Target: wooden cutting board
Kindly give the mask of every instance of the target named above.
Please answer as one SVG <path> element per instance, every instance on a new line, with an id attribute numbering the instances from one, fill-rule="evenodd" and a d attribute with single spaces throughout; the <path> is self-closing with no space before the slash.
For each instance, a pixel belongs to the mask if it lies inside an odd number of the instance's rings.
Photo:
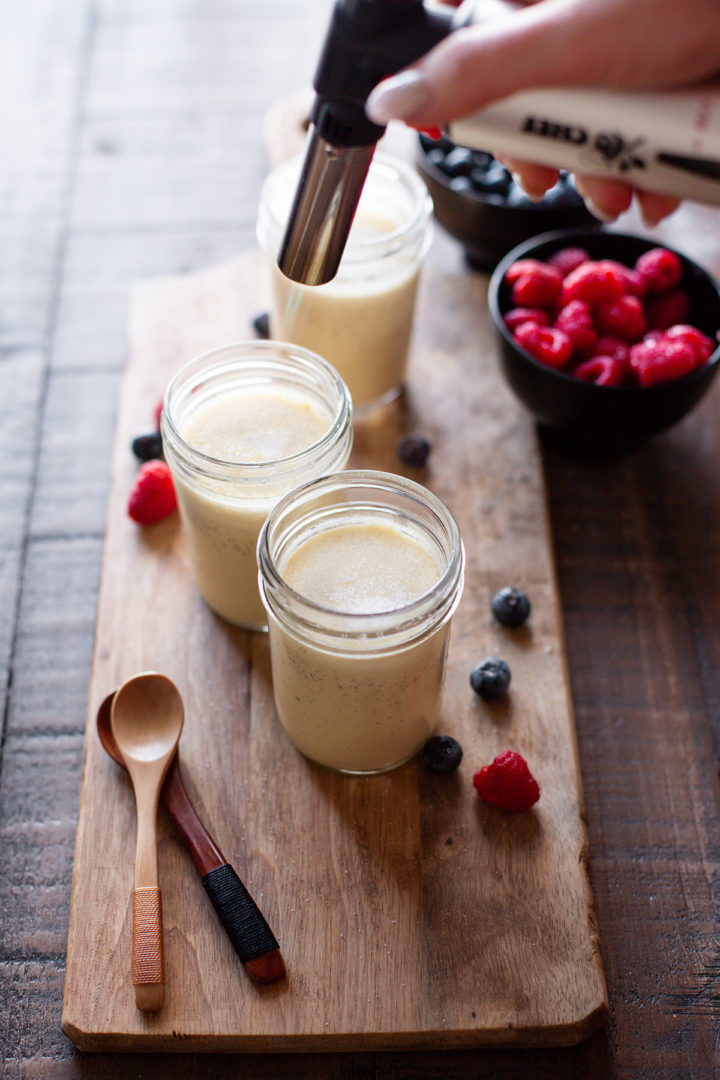
<path id="1" fill-rule="evenodd" d="M 139 283 L 132 298 L 129 360 L 120 404 L 89 706 L 69 933 L 63 1029 L 83 1050 L 297 1051 L 570 1044 L 583 1038 L 605 1018 L 607 1002 L 587 871 L 587 845 L 578 762 L 540 460 L 533 426 L 498 378 L 485 300 L 486 278 L 466 272 L 454 247 L 440 245 L 431 256 L 422 287 L 406 395 L 357 425 L 352 466 L 401 471 L 422 481 L 448 503 L 458 519 L 468 556 L 465 593 L 454 620 L 441 728 L 461 741 L 465 759 L 450 778 L 430 774 L 417 759 L 390 774 L 356 779 L 333 774 L 306 762 L 289 744 L 274 713 L 267 637 L 230 628 L 211 614 L 194 590 L 177 517 L 141 530 L 126 517 L 125 505 L 136 467 L 129 446 L 134 435 L 152 426 L 153 407 L 175 368 L 201 350 L 252 335 L 251 318 L 267 306 L 260 259 L 254 253 L 198 273 Z M 150 1018 L 136 1011 L 130 980 L 130 926 L 135 817 L 130 781 L 102 750 L 95 729 L 95 713 L 104 696 L 130 674 L 151 668 L 176 680 L 187 704 L 180 756 L 187 787 L 214 837 L 255 898 L 278 938 L 289 972 L 284 982 L 262 989 L 250 982 L 203 891 L 193 865 L 161 811 L 159 862 L 164 902 L 167 979 L 164 1008 Z M 481 803 L 472 786 L 472 773 L 506 747 L 523 753 L 542 788 L 541 800 L 531 812 L 514 816 Z M 467 679 L 474 664 L 488 654 L 506 658 L 514 675 L 508 698 L 489 706 L 474 695 Z M 501 585 L 524 586 L 534 605 L 530 622 L 519 631 L 504 630 L 490 617 L 489 598 Z M 434 444 L 428 470 L 418 473 L 399 465 L 395 447 L 404 432 L 422 432 Z"/>

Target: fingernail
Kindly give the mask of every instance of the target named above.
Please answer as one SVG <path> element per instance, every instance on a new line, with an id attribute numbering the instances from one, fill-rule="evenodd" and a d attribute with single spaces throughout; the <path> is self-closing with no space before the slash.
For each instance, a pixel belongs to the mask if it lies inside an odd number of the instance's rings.
<path id="1" fill-rule="evenodd" d="M 529 188 L 523 180 L 522 176 L 514 171 L 510 173 L 515 184 L 523 193 L 527 198 L 534 202 L 540 202 L 545 198 L 546 190 L 533 189 Z"/>
<path id="2" fill-rule="evenodd" d="M 371 121 L 380 124 L 385 124 L 392 119 L 406 120 L 410 118 L 427 104 L 429 96 L 426 81 L 417 71 L 407 70 L 390 77 L 379 84 L 371 91 L 365 106 L 366 114 Z"/>
<path id="3" fill-rule="evenodd" d="M 581 177 L 578 177 L 573 174 L 572 178 L 574 187 L 583 200 L 590 213 L 600 221 L 607 224 L 616 220 L 617 215 L 610 214 L 598 207 L 591 197 L 587 193 Z"/>
<path id="4" fill-rule="evenodd" d="M 584 196 L 583 197 L 585 204 L 590 213 L 600 221 L 605 224 L 613 222 L 617 219 L 618 214 L 610 214 L 598 207 L 591 198 Z"/>

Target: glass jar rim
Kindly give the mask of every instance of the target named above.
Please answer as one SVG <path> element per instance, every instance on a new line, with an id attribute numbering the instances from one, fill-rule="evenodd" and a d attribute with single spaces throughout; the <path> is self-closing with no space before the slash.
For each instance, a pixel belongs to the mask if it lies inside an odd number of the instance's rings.
<path id="1" fill-rule="evenodd" d="M 334 367 L 318 354 L 306 348 L 282 341 L 249 339 L 225 344 L 195 356 L 179 368 L 166 387 L 161 418 L 161 434 L 176 454 L 180 453 L 197 471 L 216 478 L 232 478 L 240 472 L 258 482 L 275 473 L 280 462 L 289 469 L 302 468 L 306 461 L 332 448 L 344 431 L 352 428 L 352 400 L 346 384 Z M 173 395 L 180 392 L 182 384 L 187 381 L 191 393 L 210 375 L 241 373 L 244 367 L 249 377 L 255 365 L 257 375 L 262 367 L 274 364 L 287 377 L 287 384 L 292 385 L 292 374 L 320 377 L 337 395 L 337 403 L 330 425 L 320 438 L 301 450 L 284 458 L 254 462 L 234 461 L 204 452 L 185 440 L 174 419 L 172 405 Z M 248 355 L 238 357 L 239 351 Z"/>
<path id="2" fill-rule="evenodd" d="M 433 210 L 432 199 L 425 183 L 412 167 L 400 159 L 380 151 L 375 153 L 369 167 L 368 177 L 401 182 L 414 202 L 413 213 L 401 224 L 381 234 L 362 237 L 351 235 L 343 255 L 343 264 L 365 263 L 398 252 L 409 238 L 417 234 L 429 237 Z M 256 231 L 261 248 L 275 250 L 281 241 L 291 204 L 290 200 L 278 206 L 276 197 L 283 184 L 289 184 L 294 191 L 294 178 L 299 175 L 303 158 L 301 153 L 274 167 L 262 185 Z"/>
<path id="3" fill-rule="evenodd" d="M 367 641 L 396 639 L 396 644 L 407 645 L 448 619 L 459 602 L 464 572 L 464 549 L 457 522 L 448 507 L 427 488 L 405 477 L 387 472 L 368 470 L 348 470 L 304 483 L 280 499 L 272 509 L 260 532 L 257 551 L 261 594 L 273 614 L 287 616 L 291 607 L 292 624 L 311 636 L 330 636 L 341 646 L 343 641 Z M 304 503 L 309 506 L 313 499 L 336 490 L 339 496 L 335 504 L 319 503 L 317 512 L 327 513 L 334 507 L 392 510 L 391 504 L 346 501 L 340 497 L 341 492 L 356 488 L 360 491 L 374 489 L 389 496 L 401 496 L 409 506 L 422 511 L 447 540 L 446 565 L 431 588 L 409 602 L 384 612 L 345 612 L 336 610 L 302 595 L 285 581 L 275 563 L 272 535 L 283 515 Z M 299 519 L 298 532 L 310 526 L 314 513 L 311 508 Z M 410 632 L 410 639 L 401 641 Z"/>

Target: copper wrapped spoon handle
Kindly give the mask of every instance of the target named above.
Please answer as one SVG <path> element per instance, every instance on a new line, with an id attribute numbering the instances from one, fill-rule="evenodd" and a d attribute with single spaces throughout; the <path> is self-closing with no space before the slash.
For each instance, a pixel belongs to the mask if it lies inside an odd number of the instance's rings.
<path id="1" fill-rule="evenodd" d="M 160 797 L 201 876 L 202 883 L 245 968 L 254 981 L 263 984 L 275 982 L 285 975 L 285 965 L 277 942 L 264 917 L 233 868 L 227 861 L 196 812 L 184 786 L 177 753 L 170 762 Z M 125 769 L 125 763 L 115 741 L 111 726 L 111 710 L 114 692 L 104 699 L 97 712 L 97 726 L 100 739 L 107 753 Z"/>

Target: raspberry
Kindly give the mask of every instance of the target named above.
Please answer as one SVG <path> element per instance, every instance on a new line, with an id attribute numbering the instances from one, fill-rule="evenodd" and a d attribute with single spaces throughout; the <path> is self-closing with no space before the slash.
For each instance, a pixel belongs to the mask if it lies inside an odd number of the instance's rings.
<path id="1" fill-rule="evenodd" d="M 473 690 L 482 698 L 486 700 L 494 700 L 505 694 L 509 688 L 511 680 L 511 671 L 508 664 L 504 660 L 494 657 L 487 657 L 476 665 L 472 670 L 470 676 L 470 684 Z"/>
<path id="2" fill-rule="evenodd" d="M 493 595 L 491 602 L 491 610 L 496 619 L 503 625 L 510 628 L 516 628 L 523 624 L 529 616 L 531 611 L 531 604 L 527 595 L 519 589 L 512 587 L 504 587 Z"/>
<path id="3" fill-rule="evenodd" d="M 163 401 L 162 399 L 156 403 L 153 413 L 155 424 L 155 429 L 159 431 L 161 423 L 161 418 L 163 406 Z"/>
<path id="4" fill-rule="evenodd" d="M 536 266 L 517 277 L 512 286 L 512 295 L 513 303 L 518 307 L 550 307 L 554 305 L 560 296 L 563 280 L 559 271 L 545 264 L 538 262 Z"/>
<path id="5" fill-rule="evenodd" d="M 540 268 L 541 272 L 545 265 L 540 260 L 532 258 L 520 259 L 512 263 L 506 272 L 504 280 L 509 284 L 513 284 L 521 277 L 532 273 Z"/>
<path id="6" fill-rule="evenodd" d="M 514 334 L 515 341 L 538 361 L 558 370 L 566 366 L 572 356 L 573 348 L 571 339 L 564 331 L 550 327 L 543 327 L 531 322 L 526 322 L 517 327 Z"/>
<path id="7" fill-rule="evenodd" d="M 532 322 L 542 326 L 549 326 L 549 317 L 547 312 L 540 308 L 513 308 L 504 315 L 504 322 L 511 333 L 523 322 Z"/>
<path id="8" fill-rule="evenodd" d="M 584 263 L 568 275 L 564 280 L 561 293 L 561 302 L 562 306 L 575 299 L 584 300 L 593 305 L 618 298 L 624 291 L 624 283 L 617 264 L 610 260 L 598 260 Z"/>
<path id="9" fill-rule="evenodd" d="M 646 286 L 644 280 L 638 271 L 619 262 L 614 260 L 609 259 L 604 261 L 605 265 L 615 271 L 622 285 L 622 293 L 637 296 L 643 298 L 646 292 Z"/>
<path id="10" fill-rule="evenodd" d="M 490 765 L 483 766 L 473 777 L 473 784 L 479 796 L 490 804 L 512 812 L 521 812 L 529 809 L 539 800 L 540 788 L 532 775 L 524 758 L 516 752 L 505 750 L 496 756 Z"/>
<path id="11" fill-rule="evenodd" d="M 555 268 L 565 277 L 583 263 L 591 260 L 589 254 L 585 249 L 577 247 L 567 247 L 559 250 L 549 257 L 548 263 Z"/>
<path id="12" fill-rule="evenodd" d="M 681 261 L 675 253 L 661 247 L 656 247 L 640 255 L 636 261 L 635 268 L 644 282 L 648 295 L 657 295 L 673 289 L 680 283 L 683 271 Z"/>
<path id="13" fill-rule="evenodd" d="M 671 326 L 686 321 L 690 312 L 690 303 L 686 293 L 680 288 L 646 300 L 645 309 L 648 327 L 662 330 L 667 329 Z"/>
<path id="14" fill-rule="evenodd" d="M 174 512 L 177 506 L 176 496 L 171 474 L 168 465 L 164 462 L 155 460 L 147 462 L 140 467 L 132 490 L 129 497 L 127 511 L 132 520 L 141 525 L 151 524 L 164 518 Z"/>
<path id="15" fill-rule="evenodd" d="M 597 355 L 580 364 L 574 371 L 575 377 L 583 381 L 591 382 L 597 385 L 616 386 L 623 383 L 624 368 L 622 362 L 615 358 L 605 355 Z"/>
<path id="16" fill-rule="evenodd" d="M 418 435 L 406 435 L 400 442 L 397 449 L 397 454 L 400 461 L 409 466 L 418 468 L 422 468 L 426 465 L 431 449 L 431 443 L 425 438 Z"/>
<path id="17" fill-rule="evenodd" d="M 630 359 L 630 366 L 640 385 L 645 387 L 678 378 L 691 372 L 698 366 L 695 351 L 687 342 L 667 340 L 663 337 L 656 341 L 645 341 L 631 348 Z"/>
<path id="18" fill-rule="evenodd" d="M 593 323 L 592 311 L 588 303 L 582 300 L 572 300 L 560 310 L 555 320 L 554 326 L 567 334 L 570 338 L 575 352 L 580 353 L 588 353 L 594 348 L 598 335 Z"/>
<path id="19" fill-rule="evenodd" d="M 435 772 L 446 775 L 451 773 L 457 769 L 463 757 L 463 752 L 461 746 L 453 737 L 446 735 L 437 735 L 428 740 L 423 749 L 423 760 L 426 766 Z"/>
<path id="20" fill-rule="evenodd" d="M 705 363 L 712 354 L 715 348 L 715 342 L 696 327 L 684 324 L 676 324 L 667 329 L 665 333 L 665 339 L 675 341 L 683 341 L 687 343 L 694 349 L 699 366 Z"/>
<path id="21" fill-rule="evenodd" d="M 597 329 L 602 334 L 610 335 L 623 341 L 630 343 L 640 341 L 646 329 L 646 321 L 642 302 L 637 296 L 625 294 L 614 300 L 604 302 L 598 305 L 595 313 Z"/>
<path id="22" fill-rule="evenodd" d="M 629 348 L 628 344 L 609 335 L 601 335 L 598 338 L 593 351 L 593 356 L 603 356 L 610 357 L 617 360 L 625 367 L 629 359 Z"/>

